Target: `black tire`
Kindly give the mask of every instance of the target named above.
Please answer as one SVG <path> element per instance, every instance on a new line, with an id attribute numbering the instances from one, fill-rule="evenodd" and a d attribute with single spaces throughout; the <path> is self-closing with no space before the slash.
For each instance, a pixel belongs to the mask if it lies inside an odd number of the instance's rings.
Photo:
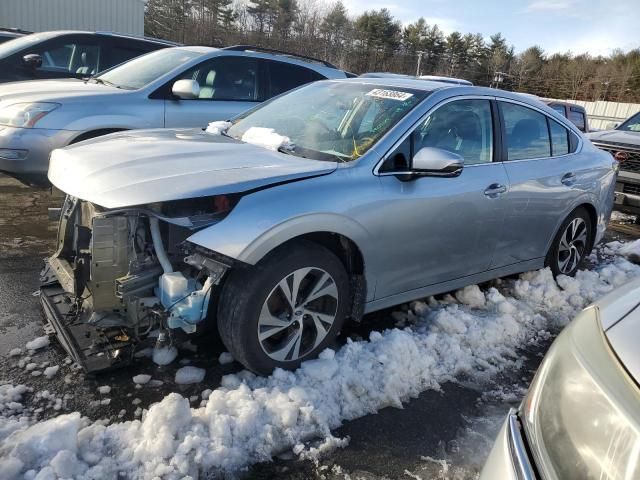
<path id="1" fill-rule="evenodd" d="M 574 276 L 583 264 L 587 256 L 590 254 L 593 244 L 592 222 L 589 214 L 584 208 L 580 207 L 573 211 L 563 222 L 554 238 L 546 257 L 545 262 L 545 266 L 549 267 L 555 277 L 562 275 Z M 563 249 L 563 238 L 568 232 L 569 227 L 575 220 L 580 227 L 584 226 L 585 232 L 585 237 L 584 241 L 576 242 L 576 251 L 579 256 L 578 262 L 571 261 L 563 268 L 564 260 L 568 259 L 565 247 Z M 579 222 L 583 222 L 582 226 Z"/>
<path id="2" fill-rule="evenodd" d="M 348 275 L 342 263 L 331 251 L 315 243 L 301 240 L 279 247 L 254 266 L 244 269 L 232 270 L 223 287 L 218 308 L 218 328 L 222 341 L 236 360 L 255 373 L 266 375 L 278 367 L 285 369 L 295 369 L 305 360 L 313 358 L 334 341 L 341 329 L 348 311 L 350 300 L 350 284 Z M 268 299 L 271 300 L 279 283 L 290 276 L 293 272 L 309 267 L 328 273 L 333 281 L 337 290 L 337 301 L 335 307 L 335 317 L 323 340 L 319 344 L 296 359 L 276 360 L 268 355 L 258 336 L 259 328 L 259 318 Z M 303 323 L 311 321 L 307 314 L 299 321 Z M 311 336 L 313 329 L 305 328 L 304 333 Z M 286 336 L 288 330 L 284 330 L 281 335 Z M 318 334 L 314 339 L 322 337 Z M 311 348 L 315 342 L 311 340 Z M 288 344 L 285 337 L 284 343 Z"/>

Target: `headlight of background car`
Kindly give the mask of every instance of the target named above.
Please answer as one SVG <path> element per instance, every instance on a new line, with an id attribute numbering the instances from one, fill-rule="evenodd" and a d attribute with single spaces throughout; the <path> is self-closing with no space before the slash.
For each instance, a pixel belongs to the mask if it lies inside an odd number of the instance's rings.
<path id="1" fill-rule="evenodd" d="M 522 406 L 520 414 L 536 464 L 544 479 L 623 479 L 640 478 L 640 391 L 609 348 L 599 321 L 597 307 L 592 307 L 581 313 L 559 336 L 550 349 L 539 369 Z"/>
<path id="2" fill-rule="evenodd" d="M 0 125 L 16 127 L 31 128 L 35 126 L 37 122 L 49 113 L 59 107 L 61 104 L 53 103 L 35 102 L 37 103 L 21 103 L 10 105 L 0 109 Z"/>

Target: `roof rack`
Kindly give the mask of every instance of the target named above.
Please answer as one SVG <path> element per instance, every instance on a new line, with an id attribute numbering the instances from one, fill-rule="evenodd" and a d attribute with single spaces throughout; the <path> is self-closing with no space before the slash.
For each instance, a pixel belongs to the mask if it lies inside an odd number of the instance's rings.
<path id="1" fill-rule="evenodd" d="M 232 45 L 234 46 L 223 47 L 222 50 L 239 51 L 252 51 L 276 54 L 281 55 L 288 56 L 293 58 L 297 58 L 318 63 L 330 68 L 337 69 L 339 68 L 329 62 L 316 58 L 308 56 L 285 51 L 269 48 L 262 47 L 251 45 Z"/>
<path id="2" fill-rule="evenodd" d="M 4 32 L 8 32 L 22 34 L 29 34 L 34 33 L 34 32 L 18 28 L 0 27 L 0 31 Z"/>
<path id="3" fill-rule="evenodd" d="M 183 44 L 167 40 L 157 38 L 148 36 L 132 34 L 124 33 L 109 31 L 97 31 L 94 33 L 101 35 L 113 36 L 120 37 L 143 40 L 174 46 L 183 46 Z"/>

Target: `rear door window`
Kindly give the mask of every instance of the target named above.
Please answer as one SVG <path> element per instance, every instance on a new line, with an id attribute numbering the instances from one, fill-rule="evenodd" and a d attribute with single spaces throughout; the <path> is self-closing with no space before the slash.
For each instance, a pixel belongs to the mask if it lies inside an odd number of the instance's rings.
<path id="1" fill-rule="evenodd" d="M 102 68 L 103 70 L 122 63 L 148 52 L 150 50 L 145 50 L 138 48 L 134 48 L 123 46 L 118 45 L 114 45 L 110 49 L 107 62 Z"/>
<path id="2" fill-rule="evenodd" d="M 564 105 L 556 104 L 551 104 L 550 107 L 564 117 L 566 117 L 566 113 Z"/>
<path id="3" fill-rule="evenodd" d="M 567 129 L 554 120 L 549 119 L 549 128 L 551 136 L 552 150 L 552 155 L 556 156 L 568 154 L 570 149 L 569 146 L 569 140 L 568 133 Z"/>
<path id="4" fill-rule="evenodd" d="M 282 62 L 267 60 L 267 75 L 269 82 L 268 98 L 281 94 L 299 86 L 318 80 L 327 78 L 313 70 L 297 65 Z"/>
<path id="5" fill-rule="evenodd" d="M 519 160 L 541 158 L 551 157 L 551 145 L 548 126 L 547 128 L 547 117 L 543 114 L 530 108 L 507 102 L 500 101 L 499 103 L 504 122 L 508 160 Z"/>
<path id="6" fill-rule="evenodd" d="M 570 121 L 576 125 L 578 129 L 584 132 L 586 129 L 586 122 L 584 113 L 581 111 L 572 107 L 569 113 L 569 117 Z"/>

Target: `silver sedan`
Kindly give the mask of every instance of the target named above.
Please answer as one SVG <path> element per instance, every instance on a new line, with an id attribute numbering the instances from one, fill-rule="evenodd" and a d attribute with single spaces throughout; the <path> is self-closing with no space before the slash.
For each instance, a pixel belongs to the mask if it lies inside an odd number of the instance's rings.
<path id="1" fill-rule="evenodd" d="M 573 275 L 606 228 L 612 206 L 617 162 L 585 140 L 575 126 L 539 101 L 496 90 L 417 80 L 365 78 L 317 82 L 275 99 L 231 121 L 211 125 L 207 132 L 190 130 L 153 130 L 114 134 L 52 153 L 49 175 L 50 182 L 69 195 L 60 227 L 58 252 L 48 261 L 64 292 L 46 289 L 41 297 L 53 325 L 64 340 L 71 337 L 54 305 L 79 303 L 75 324 L 132 329 L 129 338 L 156 325 L 169 333 L 176 328 L 195 335 L 199 321 L 216 321 L 223 340 L 235 358 L 254 371 L 266 374 L 277 367 L 295 368 L 330 345 L 346 320 L 360 321 L 365 313 L 498 277 L 547 266 L 556 274 Z M 73 356 L 82 365 L 96 349 Z M 109 355 L 101 355 L 99 364 L 108 366 Z M 70 351 L 82 342 L 66 342 Z M 76 335 L 92 336 L 76 328 Z"/>
<path id="2" fill-rule="evenodd" d="M 557 338 L 542 363 L 519 410 L 510 412 L 498 436 L 481 476 L 481 480 L 588 479 L 628 480 L 640 478 L 640 358 L 637 347 L 637 340 L 640 329 L 640 280 L 615 291 L 582 312 Z"/>

